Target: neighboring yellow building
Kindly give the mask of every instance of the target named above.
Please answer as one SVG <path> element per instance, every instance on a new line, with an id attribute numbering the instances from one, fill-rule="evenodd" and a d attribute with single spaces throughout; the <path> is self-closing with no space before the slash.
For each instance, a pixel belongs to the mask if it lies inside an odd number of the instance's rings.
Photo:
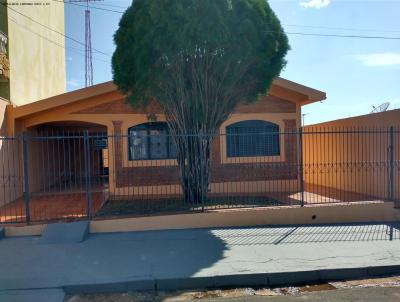
<path id="1" fill-rule="evenodd" d="M 17 5 L 19 1 L 3 1 L 0 6 L 0 129 L 5 127 L 3 121 L 5 104 L 11 104 L 15 106 L 20 106 L 66 92 L 66 76 L 64 38 L 64 3 L 55 1 L 44 2 L 26 1 L 22 4 Z"/>

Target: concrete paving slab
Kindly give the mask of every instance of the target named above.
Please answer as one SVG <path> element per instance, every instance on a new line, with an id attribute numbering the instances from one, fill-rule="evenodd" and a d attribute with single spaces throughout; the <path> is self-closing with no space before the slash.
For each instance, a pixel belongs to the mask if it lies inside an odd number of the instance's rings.
<path id="1" fill-rule="evenodd" d="M 229 228 L 138 232 L 89 235 L 86 240 L 78 244 L 55 243 L 51 244 L 40 244 L 41 237 L 7 238 L 0 241 L 0 268 L 8 274 L 0 274 L 0 290 L 36 289 L 45 288 L 64 288 L 67 293 L 98 292 L 106 292 L 118 290 L 160 289 L 158 290 L 204 287 L 286 284 L 364 276 L 381 275 L 387 272 L 400 274 L 400 233 L 396 227 L 393 234 L 394 241 L 389 240 L 387 224 L 321 226 Z"/>
<path id="2" fill-rule="evenodd" d="M 79 243 L 83 241 L 87 236 L 89 232 L 89 221 L 79 221 L 81 222 L 63 223 L 58 223 L 48 224 L 45 228 L 41 237 L 40 242 L 42 244 L 52 244 Z"/>
<path id="3" fill-rule="evenodd" d="M 38 289 L 36 290 L 28 290 L 10 291 L 6 291 L 0 292 L 0 301 L 3 302 L 63 302 L 65 297 L 64 291 L 60 289 Z"/>

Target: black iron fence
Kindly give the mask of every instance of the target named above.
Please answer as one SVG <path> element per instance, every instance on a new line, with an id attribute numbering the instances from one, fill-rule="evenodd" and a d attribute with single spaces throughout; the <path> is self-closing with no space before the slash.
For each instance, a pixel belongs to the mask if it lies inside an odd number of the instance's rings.
<path id="1" fill-rule="evenodd" d="M 291 206 L 306 206 L 316 204 L 387 201 L 393 201 L 400 206 L 400 129 L 395 127 L 385 128 L 324 128 L 308 127 L 301 129 L 248 128 L 230 129 L 215 136 L 208 147 L 205 142 L 207 135 L 197 138 L 198 144 L 193 143 L 193 135 L 184 135 L 180 142 L 187 142 L 185 148 L 191 150 L 193 155 L 178 161 L 183 146 L 176 146 L 176 139 L 163 127 L 135 128 L 126 134 L 116 133 L 97 133 L 89 130 L 59 129 L 44 132 L 26 133 L 17 137 L 0 137 L 0 223 L 25 223 L 55 220 L 92 219 L 116 216 L 135 216 L 246 207 Z M 206 181 L 206 196 L 193 194 L 188 198 L 184 191 L 191 189 L 181 185 L 187 175 L 201 185 Z M 197 162 L 197 148 L 206 148 L 209 153 L 209 164 Z M 183 175 L 182 165 L 190 165 Z M 200 166 L 207 168 L 195 171 Z"/>

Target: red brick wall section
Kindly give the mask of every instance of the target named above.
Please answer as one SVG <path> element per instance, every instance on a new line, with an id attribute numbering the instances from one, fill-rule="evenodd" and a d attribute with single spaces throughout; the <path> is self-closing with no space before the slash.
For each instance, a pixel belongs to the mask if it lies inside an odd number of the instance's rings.
<path id="1" fill-rule="evenodd" d="M 216 138 L 213 144 L 212 155 L 211 182 L 253 181 L 266 180 L 285 180 L 296 179 L 297 175 L 297 151 L 296 120 L 284 120 L 285 128 L 282 135 L 284 135 L 284 143 L 285 161 L 281 162 L 236 163 L 222 164 L 220 150 L 221 143 L 220 138 Z M 165 185 L 172 185 L 179 184 L 179 171 L 177 166 L 162 166 L 128 167 L 122 167 L 122 144 L 121 139 L 117 139 L 114 143 L 115 152 L 116 182 L 117 187 L 132 186 Z M 114 131 L 117 136 L 121 134 L 121 129 L 120 124 L 114 122 Z"/>

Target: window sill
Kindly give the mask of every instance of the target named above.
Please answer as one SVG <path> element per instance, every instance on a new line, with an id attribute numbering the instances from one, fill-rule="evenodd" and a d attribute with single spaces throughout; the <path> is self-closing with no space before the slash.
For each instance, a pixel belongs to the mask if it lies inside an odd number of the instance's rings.
<path id="1" fill-rule="evenodd" d="M 283 155 L 278 155 L 276 156 L 265 156 L 245 157 L 224 157 L 221 159 L 221 163 L 224 164 L 232 164 L 253 163 L 272 163 L 285 161 Z"/>
<path id="2" fill-rule="evenodd" d="M 128 160 L 128 165 L 124 167 L 153 167 L 172 166 L 178 166 L 178 164 L 176 159 L 151 159 L 147 160 Z"/>

